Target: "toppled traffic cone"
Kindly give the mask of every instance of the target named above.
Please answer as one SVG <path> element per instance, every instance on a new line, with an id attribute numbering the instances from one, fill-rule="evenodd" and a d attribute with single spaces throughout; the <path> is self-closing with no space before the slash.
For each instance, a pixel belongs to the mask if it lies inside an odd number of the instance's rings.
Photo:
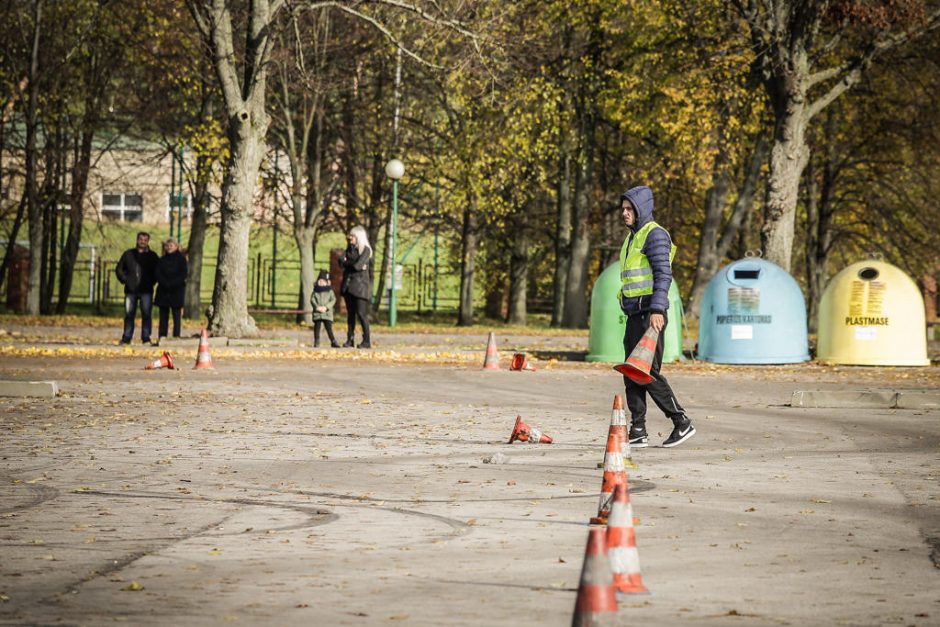
<path id="1" fill-rule="evenodd" d="M 605 530 L 601 528 L 591 528 L 589 534 L 581 574 L 575 609 L 572 622 L 572 627 L 587 627 L 615 625 L 618 606 L 606 545 Z"/>
<path id="2" fill-rule="evenodd" d="M 483 369 L 500 369 L 499 359 L 497 349 L 495 336 L 495 332 L 489 332 Z"/>
<path id="3" fill-rule="evenodd" d="M 615 434 L 608 434 L 607 451 L 605 455 L 605 464 L 597 516 L 590 518 L 590 524 L 607 524 L 614 491 L 617 485 L 625 485 L 627 481 L 623 456 L 621 451 L 619 437 Z"/>
<path id="4" fill-rule="evenodd" d="M 536 370 L 529 362 L 525 353 L 515 353 L 512 358 L 510 366 L 510 370 L 515 371 L 534 371 Z"/>
<path id="5" fill-rule="evenodd" d="M 145 367 L 145 369 L 162 369 L 160 368 L 174 369 L 174 364 L 170 353 L 165 351 L 159 359 L 149 363 Z"/>
<path id="6" fill-rule="evenodd" d="M 630 502 L 628 484 L 616 486 L 607 529 L 607 552 L 613 576 L 614 585 L 619 592 L 635 594 L 648 592 L 642 581 L 634 529 L 632 506 Z"/>
<path id="7" fill-rule="evenodd" d="M 636 346 L 624 364 L 617 365 L 613 368 L 624 376 L 641 385 L 649 384 L 653 379 L 650 373 L 652 363 L 654 359 L 660 333 L 650 326 L 640 339 Z"/>
<path id="8" fill-rule="evenodd" d="M 534 444 L 549 444 L 553 442 L 553 439 L 536 427 L 531 427 L 524 422 L 521 416 L 517 416 L 516 420 L 509 442 L 511 444 L 517 440 Z"/>
<path id="9" fill-rule="evenodd" d="M 214 369 L 213 364 L 209 350 L 208 335 L 206 328 L 202 330 L 194 369 Z"/>

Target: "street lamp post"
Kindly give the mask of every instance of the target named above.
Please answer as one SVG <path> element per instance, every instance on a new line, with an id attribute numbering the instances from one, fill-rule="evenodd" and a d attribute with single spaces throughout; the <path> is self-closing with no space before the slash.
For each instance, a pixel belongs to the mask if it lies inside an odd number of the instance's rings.
<path id="1" fill-rule="evenodd" d="M 389 327 L 395 327 L 397 320 L 397 304 L 396 283 L 397 273 L 395 248 L 396 250 L 397 232 L 398 192 L 398 182 L 404 174 L 404 163 L 398 159 L 392 159 L 386 164 L 385 173 L 392 181 L 392 213 L 389 228 L 389 263 L 391 270 L 391 276 L 389 302 Z"/>

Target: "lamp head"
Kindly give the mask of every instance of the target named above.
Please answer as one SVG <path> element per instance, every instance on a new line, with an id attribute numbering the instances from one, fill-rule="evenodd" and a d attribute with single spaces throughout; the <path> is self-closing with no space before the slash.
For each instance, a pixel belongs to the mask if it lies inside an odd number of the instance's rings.
<path id="1" fill-rule="evenodd" d="M 403 162 L 398 159 L 392 159 L 385 165 L 385 172 L 388 177 L 397 181 L 403 177 L 405 169 Z"/>

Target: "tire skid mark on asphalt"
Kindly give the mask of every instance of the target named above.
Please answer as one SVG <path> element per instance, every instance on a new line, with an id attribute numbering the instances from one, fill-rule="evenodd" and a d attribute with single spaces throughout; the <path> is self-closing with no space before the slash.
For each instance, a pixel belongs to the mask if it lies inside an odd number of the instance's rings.
<path id="1" fill-rule="evenodd" d="M 182 495 L 140 491 L 130 492 L 114 492 L 95 490 L 83 490 L 73 494 L 83 494 L 105 496 L 121 498 L 154 499 L 236 504 L 251 506 L 270 507 L 294 511 L 306 515 L 306 520 L 299 523 L 255 531 L 257 533 L 272 531 L 288 531 L 301 530 L 334 522 L 340 517 L 332 512 L 317 509 L 312 511 L 310 507 L 273 501 L 239 498 L 213 498 L 196 495 Z M 241 535 L 245 532 L 217 534 L 220 535 Z"/>
<path id="2" fill-rule="evenodd" d="M 60 491 L 54 487 L 37 484 L 32 484 L 23 483 L 15 485 L 23 486 L 32 493 L 31 499 L 26 502 L 4 507 L 0 507 L 0 514 L 5 514 L 30 509 L 40 505 L 59 496 Z M 12 478 L 7 475 L 0 475 L 0 481 L 5 481 Z"/>
<path id="3" fill-rule="evenodd" d="M 279 493 L 334 499 L 342 501 L 353 501 L 375 503 L 389 502 L 394 503 L 423 504 L 444 504 L 456 502 L 458 499 L 453 498 L 442 499 L 424 498 L 380 498 L 367 496 L 303 490 L 285 490 L 274 488 L 262 488 L 242 484 L 234 486 L 245 489 L 254 489 Z M 569 494 L 551 496 L 531 496 L 488 498 L 483 499 L 467 498 L 459 498 L 460 503 L 516 502 L 537 500 L 542 501 L 580 499 L 586 498 L 597 499 L 598 495 L 591 493 Z M 633 489 L 634 482 L 631 482 L 631 493 L 653 489 L 654 484 L 643 480 L 635 481 L 643 486 L 639 489 Z"/>
<path id="4" fill-rule="evenodd" d="M 505 439 L 495 440 L 473 440 L 438 437 L 426 437 L 402 435 L 380 435 L 372 433 L 367 434 L 327 432 L 279 431 L 270 432 L 260 431 L 255 432 L 249 431 L 233 431 L 237 433 L 267 435 L 326 437 L 333 437 L 353 439 L 376 439 L 393 440 L 404 443 L 405 441 L 420 442 L 458 443 L 462 445 L 474 444 L 484 446 L 508 446 Z M 590 443 L 572 442 L 553 442 L 551 449 L 560 451 L 575 450 L 586 448 L 592 449 L 599 448 L 597 442 Z M 550 450 L 539 446 L 536 451 Z"/>

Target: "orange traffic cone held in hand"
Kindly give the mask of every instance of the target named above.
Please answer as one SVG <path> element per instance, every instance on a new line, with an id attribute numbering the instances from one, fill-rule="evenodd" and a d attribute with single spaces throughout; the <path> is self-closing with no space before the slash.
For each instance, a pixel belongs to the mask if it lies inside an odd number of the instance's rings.
<path id="1" fill-rule="evenodd" d="M 605 532 L 604 528 L 591 528 L 589 534 L 581 574 L 575 609 L 572 622 L 572 627 L 587 627 L 615 625 L 618 606 L 610 565 L 607 555 Z"/>
<path id="2" fill-rule="evenodd" d="M 500 369 L 499 360 L 496 343 L 495 334 L 496 333 L 490 332 L 488 336 L 485 358 L 483 369 L 494 370 Z"/>
<path id="3" fill-rule="evenodd" d="M 629 497 L 629 489 L 627 484 L 616 486 L 607 529 L 607 550 L 615 586 L 620 593 L 649 593 L 642 581 L 634 530 L 632 508 Z"/>
<path id="4" fill-rule="evenodd" d="M 174 369 L 174 364 L 170 353 L 165 351 L 160 358 L 152 362 L 148 363 L 144 368 L 149 370 L 165 368 L 170 369 Z"/>
<path id="5" fill-rule="evenodd" d="M 512 358 L 510 366 L 510 370 L 515 371 L 534 371 L 536 370 L 529 362 L 525 353 L 515 353 Z"/>
<path id="6" fill-rule="evenodd" d="M 208 335 L 207 330 L 203 328 L 201 335 L 194 369 L 214 369 L 213 364 L 209 350 Z"/>
<path id="7" fill-rule="evenodd" d="M 621 451 L 619 438 L 615 433 L 608 434 L 607 448 L 601 492 L 599 500 L 597 516 L 590 518 L 590 524 L 606 524 L 613 499 L 614 491 L 617 485 L 625 485 L 627 481 L 623 456 Z"/>
<path id="8" fill-rule="evenodd" d="M 649 383 L 654 379 L 650 375 L 651 366 L 654 359 L 659 336 L 659 332 L 650 327 L 644 334 L 624 364 L 616 365 L 614 369 L 638 384 L 645 385 Z"/>
<path id="9" fill-rule="evenodd" d="M 517 440 L 534 444 L 549 444 L 553 442 L 553 439 L 536 427 L 531 427 L 522 420 L 521 416 L 517 416 L 516 420 L 509 442 L 511 444 Z"/>

